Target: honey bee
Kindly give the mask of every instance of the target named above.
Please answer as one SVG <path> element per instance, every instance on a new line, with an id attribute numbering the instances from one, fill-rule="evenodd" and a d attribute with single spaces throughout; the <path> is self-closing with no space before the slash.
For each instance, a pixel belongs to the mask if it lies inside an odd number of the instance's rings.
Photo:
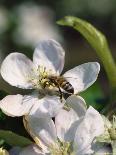
<path id="1" fill-rule="evenodd" d="M 47 77 L 48 79 L 48 83 L 51 85 L 53 85 L 59 89 L 60 96 L 61 100 L 64 95 L 66 96 L 64 97 L 68 97 L 73 94 L 74 94 L 74 89 L 72 85 L 62 76 L 49 76 Z"/>

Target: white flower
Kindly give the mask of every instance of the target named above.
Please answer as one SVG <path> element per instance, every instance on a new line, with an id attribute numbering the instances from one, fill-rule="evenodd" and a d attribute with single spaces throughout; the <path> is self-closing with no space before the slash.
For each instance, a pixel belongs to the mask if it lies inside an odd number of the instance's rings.
<path id="1" fill-rule="evenodd" d="M 24 148 L 18 147 L 13 147 L 9 152 L 10 155 L 44 155 L 40 148 L 35 144 L 32 144 Z"/>
<path id="2" fill-rule="evenodd" d="M 46 153 L 41 150 L 38 146 L 33 144 L 34 145 L 31 145 L 23 149 L 18 155 L 28 155 L 26 154 L 31 155 L 48 155 Z"/>
<path id="3" fill-rule="evenodd" d="M 10 155 L 51 155 L 45 152 L 43 152 L 45 151 L 41 149 L 35 144 L 31 144 L 33 145 L 30 145 L 26 147 L 21 150 L 19 151 L 21 152 L 17 152 L 15 151 L 11 153 L 10 151 Z M 107 146 L 103 146 L 101 147 L 97 150 L 98 151 L 93 154 L 95 155 L 108 155 L 112 153 L 111 150 L 111 148 Z M 77 154 L 73 154 L 71 155 L 75 155 Z M 54 155 L 56 154 L 51 154 Z M 84 155 L 86 154 L 81 154 Z"/>
<path id="4" fill-rule="evenodd" d="M 28 123 L 29 122 L 27 127 L 33 133 L 33 137 L 38 138 L 39 140 L 39 144 L 43 150 L 44 153 L 48 151 L 49 152 L 53 155 L 54 155 L 56 150 L 60 154 L 64 153 L 63 152 L 63 151 L 73 153 L 76 155 L 82 155 L 89 154 L 93 153 L 92 147 L 93 140 L 104 132 L 104 124 L 103 120 L 101 116 L 94 108 L 91 107 L 90 106 L 86 112 L 85 101 L 79 96 L 72 96 L 67 99 L 67 104 L 72 104 L 74 109 L 71 109 L 68 111 L 64 109 L 61 109 L 57 116 L 55 118 L 55 124 L 52 119 L 47 119 L 49 118 L 44 119 L 40 118 L 41 119 L 36 119 L 29 116 L 28 115 L 26 119 Z M 25 123 L 26 125 L 26 120 Z"/>
<path id="5" fill-rule="evenodd" d="M 34 52 L 33 57 L 33 62 L 23 54 L 21 53 L 12 53 L 7 56 L 3 62 L 1 66 L 1 74 L 4 80 L 8 82 L 10 85 L 18 87 L 24 89 L 35 89 L 36 91 L 37 92 L 30 95 L 23 96 L 21 95 L 10 95 L 3 99 L 0 103 L 0 108 L 7 114 L 11 116 L 18 116 L 27 115 L 28 113 L 35 114 L 37 118 L 38 117 L 42 117 L 48 115 L 52 117 L 54 117 L 59 110 L 63 105 L 60 100 L 59 96 L 54 95 L 50 96 L 46 94 L 46 91 L 55 92 L 54 90 L 55 86 L 53 82 L 49 84 L 49 76 L 59 76 L 63 69 L 64 65 L 64 59 L 65 53 L 63 49 L 60 44 L 53 40 L 46 40 L 39 42 L 39 43 Z M 88 88 L 88 87 L 94 83 L 97 78 L 100 68 L 99 64 L 96 62 L 89 62 L 76 67 L 66 72 L 63 76 L 70 83 L 74 89 L 74 93 L 76 94 Z M 40 98 L 41 95 L 46 95 L 46 96 L 41 99 Z M 46 86 L 46 88 L 43 87 Z"/>

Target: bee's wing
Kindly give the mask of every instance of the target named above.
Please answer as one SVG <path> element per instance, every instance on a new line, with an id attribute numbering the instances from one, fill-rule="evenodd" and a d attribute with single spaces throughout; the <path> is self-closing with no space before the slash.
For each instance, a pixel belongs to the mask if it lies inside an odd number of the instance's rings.
<path id="1" fill-rule="evenodd" d="M 78 77 L 74 76 L 71 76 L 73 77 L 63 75 L 63 76 L 72 86 L 74 90 L 74 94 L 78 94 L 76 93 L 81 92 L 81 90 L 83 83 L 81 83 L 80 79 Z"/>
<path id="2" fill-rule="evenodd" d="M 76 79 L 77 79 L 77 77 L 63 77 L 66 79 L 73 79 L 71 80 Z"/>

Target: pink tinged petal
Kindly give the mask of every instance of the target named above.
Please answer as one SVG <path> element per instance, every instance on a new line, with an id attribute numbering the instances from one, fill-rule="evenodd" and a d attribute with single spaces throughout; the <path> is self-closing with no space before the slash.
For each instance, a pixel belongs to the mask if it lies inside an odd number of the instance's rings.
<path id="1" fill-rule="evenodd" d="M 73 109 L 77 114 L 78 118 L 79 118 L 85 115 L 86 111 L 86 102 L 85 101 L 81 96 L 71 95 L 71 96 L 67 98 L 66 102 L 72 109 L 73 107 Z"/>
<path id="2" fill-rule="evenodd" d="M 74 68 L 68 71 L 63 75 L 70 83 L 73 87 L 74 89 L 74 93 L 76 94 L 82 91 L 83 91 L 89 87 L 96 81 L 98 74 L 100 70 L 100 66 L 99 63 L 95 62 L 88 62 L 90 63 L 85 63 Z"/>
<path id="3" fill-rule="evenodd" d="M 53 120 L 48 117 L 44 118 L 39 118 L 31 116 L 28 116 L 28 122 L 30 130 L 31 130 L 35 137 L 38 137 L 40 141 L 42 141 L 43 144 L 45 144 L 45 146 L 50 146 L 54 144 L 55 141 L 56 143 L 56 137 L 57 139 L 56 134 L 56 130 Z"/>
<path id="4" fill-rule="evenodd" d="M 33 104 L 32 103 L 28 104 L 27 103 L 25 99 L 29 97 L 28 96 L 24 96 L 24 98 L 22 95 L 18 94 L 19 95 L 9 95 L 4 98 L 0 101 L 0 108 L 6 115 L 14 117 L 17 116 L 21 116 L 26 114 L 29 113 L 30 110 Z"/>
<path id="5" fill-rule="evenodd" d="M 77 154 L 79 153 L 86 154 L 88 151 L 88 149 L 91 153 L 91 144 L 95 137 L 99 136 L 100 135 L 104 132 L 104 124 L 103 120 L 101 116 L 94 108 L 90 107 L 87 111 L 85 117 L 81 120 L 79 121 L 77 129 L 75 136 L 74 143 L 74 148 L 77 149 Z"/>
<path id="6" fill-rule="evenodd" d="M 31 145 L 23 149 L 19 154 L 20 155 L 45 155 L 45 153 L 41 150 L 40 149 L 38 146 L 33 144 L 34 145 Z"/>
<path id="7" fill-rule="evenodd" d="M 32 85 L 30 81 L 30 76 L 32 76 L 33 63 L 23 54 L 21 53 L 12 53 L 8 55 L 3 62 L 1 68 L 1 74 L 4 80 L 6 81 L 13 86 L 15 86 L 21 88 L 28 89 L 32 88 Z"/>
<path id="8" fill-rule="evenodd" d="M 64 59 L 65 53 L 63 49 L 59 43 L 54 40 L 46 40 L 39 42 L 39 43 L 34 52 L 33 58 L 34 64 L 37 66 L 35 67 L 42 66 L 46 67 L 47 70 L 51 70 L 53 74 L 54 73 L 58 73 L 58 74 L 62 72 L 64 65 Z"/>
<path id="9" fill-rule="evenodd" d="M 75 111 L 72 109 L 69 111 L 65 111 L 67 110 L 62 109 L 55 118 L 55 123 L 57 131 L 57 135 L 60 140 L 63 141 L 73 141 L 76 130 L 77 127 L 76 122 L 78 119 L 78 117 Z"/>
<path id="10" fill-rule="evenodd" d="M 31 115 L 34 117 L 40 118 L 49 117 L 54 117 L 59 111 L 63 106 L 63 103 L 61 103 L 60 98 L 56 96 L 47 96 L 39 100 L 37 99 L 39 98 L 35 98 L 35 103 L 33 107 L 30 112 L 30 116 Z"/>

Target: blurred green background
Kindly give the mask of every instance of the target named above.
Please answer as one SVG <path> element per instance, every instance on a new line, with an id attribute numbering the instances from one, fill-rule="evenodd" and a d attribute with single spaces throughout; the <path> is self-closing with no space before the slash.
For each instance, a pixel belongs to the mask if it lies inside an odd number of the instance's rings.
<path id="1" fill-rule="evenodd" d="M 62 18 L 67 15 L 75 16 L 86 20 L 92 24 L 106 35 L 114 58 L 116 58 L 116 46 L 115 42 L 116 38 L 116 0 L 59 0 L 57 1 L 51 0 L 0 0 L 0 65 L 3 60 L 5 56 L 12 52 L 21 52 L 25 53 L 28 57 L 32 58 L 33 52 L 36 45 L 41 39 L 45 39 L 52 38 L 60 42 L 64 48 L 66 52 L 66 56 L 64 72 L 69 69 L 82 63 L 93 61 L 98 61 L 101 65 L 101 70 L 97 82 L 86 91 L 81 94 L 85 99 L 88 105 L 90 104 L 99 110 L 101 110 L 106 104 L 108 100 L 110 89 L 106 74 L 102 65 L 97 56 L 95 52 L 83 38 L 80 34 L 71 28 L 67 27 L 62 27 L 56 24 L 56 21 Z M 20 126 L 22 126 L 22 121 L 19 119 L 10 118 L 5 116 L 1 111 L 0 114 L 1 121 L 0 128 L 5 129 L 9 129 L 14 131 L 18 133 L 23 133 L 24 136 L 26 134 L 21 131 L 23 130 Z M 9 92 L 12 94 L 20 92 L 21 91 L 9 86 L 0 76 L 0 100 Z M 19 121 L 19 128 L 16 124 L 17 120 Z M 5 91 L 8 90 L 8 92 Z"/>

